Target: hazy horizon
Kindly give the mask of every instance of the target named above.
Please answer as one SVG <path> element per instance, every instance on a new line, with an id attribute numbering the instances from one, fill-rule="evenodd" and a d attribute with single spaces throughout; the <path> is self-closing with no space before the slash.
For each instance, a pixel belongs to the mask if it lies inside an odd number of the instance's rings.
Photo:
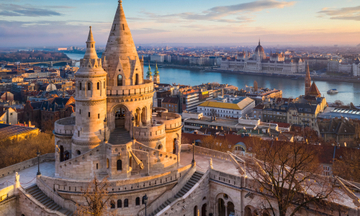
<path id="1" fill-rule="evenodd" d="M 260 38 L 264 47 L 275 46 L 355 46 L 360 44 L 360 31 L 357 27 L 360 23 L 360 3 L 350 0 L 341 1 L 333 0 L 302 1 L 268 0 L 247 1 L 231 0 L 221 1 L 209 0 L 205 2 L 198 0 L 169 1 L 163 0 L 152 1 L 140 0 L 135 1 L 123 0 L 123 5 L 132 34 L 136 45 L 157 44 L 207 44 L 207 46 L 225 45 L 238 46 L 255 46 Z M 52 1 L 38 0 L 15 0 L 10 4 L 5 0 L 0 0 L 0 47 L 31 47 L 54 46 L 83 46 L 88 32 L 88 26 L 93 26 L 94 36 L 98 46 L 105 46 L 118 2 L 117 0 L 105 0 L 100 2 L 92 0 L 80 0 L 76 1 L 64 0 L 60 4 Z"/>

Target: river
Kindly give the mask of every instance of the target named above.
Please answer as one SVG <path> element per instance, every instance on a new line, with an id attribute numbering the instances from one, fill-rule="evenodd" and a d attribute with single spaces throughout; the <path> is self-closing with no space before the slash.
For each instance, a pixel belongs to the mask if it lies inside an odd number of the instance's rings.
<path id="1" fill-rule="evenodd" d="M 255 80 L 258 82 L 258 86 L 261 87 L 273 89 L 279 89 L 283 91 L 283 97 L 297 97 L 300 95 L 304 94 L 305 88 L 303 79 L 294 80 L 285 78 L 273 77 L 266 77 L 250 75 L 244 75 L 228 73 L 214 72 L 208 72 L 192 71 L 185 69 L 163 68 L 159 68 L 161 83 L 170 83 L 168 84 L 176 83 L 188 85 L 198 85 L 203 83 L 214 82 L 233 85 L 240 89 L 245 87 L 245 85 L 252 86 Z M 360 83 L 335 82 L 333 81 L 316 81 L 316 84 L 321 93 L 325 96 L 328 102 L 333 102 L 337 100 L 340 100 L 346 104 L 353 102 L 356 106 L 360 105 Z M 83 57 L 83 54 L 79 54 L 67 53 L 70 59 L 78 60 Z M 327 92 L 330 89 L 337 89 L 339 93 L 335 95 L 328 95 Z M 144 71 L 146 76 L 147 67 Z"/>

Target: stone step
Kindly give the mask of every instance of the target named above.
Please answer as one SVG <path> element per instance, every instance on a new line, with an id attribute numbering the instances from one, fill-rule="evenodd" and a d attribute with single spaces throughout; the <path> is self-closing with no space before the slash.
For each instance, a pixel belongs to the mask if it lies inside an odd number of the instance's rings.
<path id="1" fill-rule="evenodd" d="M 47 208 L 53 211 L 57 211 L 63 214 L 68 216 L 72 216 L 73 214 L 70 210 L 64 209 L 47 196 L 39 189 L 37 185 L 35 185 L 26 189 L 26 192 L 35 199 Z"/>

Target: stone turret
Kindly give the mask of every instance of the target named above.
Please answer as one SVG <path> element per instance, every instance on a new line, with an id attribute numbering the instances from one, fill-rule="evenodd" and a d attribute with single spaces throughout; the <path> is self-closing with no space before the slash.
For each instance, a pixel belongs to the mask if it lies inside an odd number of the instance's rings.
<path id="1" fill-rule="evenodd" d="M 80 68 L 75 75 L 76 89 L 76 110 L 75 125 L 73 137 L 72 154 L 75 156 L 80 154 L 99 145 L 104 139 L 104 121 L 106 117 L 106 78 L 107 74 L 102 67 L 102 60 L 98 58 L 95 48 L 95 42 L 93 36 L 91 27 L 90 27 L 88 39 L 86 42 L 86 52 L 83 59 L 80 60 Z"/>
<path id="2" fill-rule="evenodd" d="M 159 84 L 160 82 L 160 76 L 158 68 L 158 65 L 156 64 L 155 72 L 154 79 L 154 83 Z"/>
<path id="3" fill-rule="evenodd" d="M 143 75 L 142 64 L 138 56 L 131 32 L 128 25 L 122 5 L 122 1 L 119 1 L 119 3 L 114 19 L 110 33 L 107 43 L 105 51 L 103 54 L 102 58 L 106 64 L 104 64 L 104 68 L 108 75 L 109 81 L 108 86 L 117 86 L 121 85 L 123 86 L 136 85 L 143 84 Z M 117 81 L 119 77 L 122 79 L 122 83 L 118 83 Z"/>

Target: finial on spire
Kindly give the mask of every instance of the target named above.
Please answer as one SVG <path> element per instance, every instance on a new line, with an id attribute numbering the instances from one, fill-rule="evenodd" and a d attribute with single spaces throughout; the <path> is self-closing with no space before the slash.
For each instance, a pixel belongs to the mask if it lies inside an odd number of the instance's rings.
<path id="1" fill-rule="evenodd" d="M 122 0 L 120 0 L 118 1 L 120 5 L 122 4 Z"/>
<path id="2" fill-rule="evenodd" d="M 260 37 L 259 40 L 259 45 L 258 43 L 259 47 L 261 45 L 260 41 Z"/>

